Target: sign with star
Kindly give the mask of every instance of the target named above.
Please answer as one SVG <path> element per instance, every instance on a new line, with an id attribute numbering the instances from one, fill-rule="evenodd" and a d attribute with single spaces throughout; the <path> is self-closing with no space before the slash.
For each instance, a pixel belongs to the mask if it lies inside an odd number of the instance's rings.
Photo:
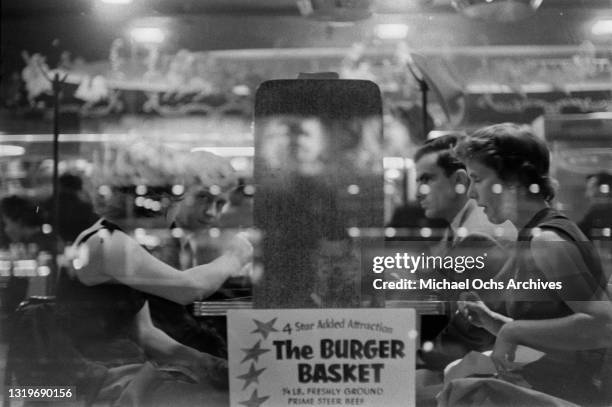
<path id="1" fill-rule="evenodd" d="M 228 311 L 228 333 L 230 388 L 230 403 L 232 407 L 305 406 L 398 406 L 415 405 L 415 343 L 417 336 L 415 311 L 410 309 L 298 309 L 270 310 L 242 309 Z"/>

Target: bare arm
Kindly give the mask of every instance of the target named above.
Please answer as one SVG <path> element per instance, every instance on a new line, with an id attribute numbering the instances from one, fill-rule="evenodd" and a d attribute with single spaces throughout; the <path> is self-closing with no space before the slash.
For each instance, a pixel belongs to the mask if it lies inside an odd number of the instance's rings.
<path id="1" fill-rule="evenodd" d="M 138 341 L 143 347 L 147 355 L 152 359 L 162 364 L 167 364 L 177 366 L 184 366 L 194 373 L 201 380 L 208 380 L 219 386 L 225 386 L 227 383 L 227 364 L 225 360 L 199 351 L 181 344 L 173 339 L 164 332 L 153 325 L 150 314 L 148 303 L 145 304 L 136 316 L 136 337 Z"/>
<path id="2" fill-rule="evenodd" d="M 612 346 L 612 304 L 603 289 L 592 294 L 592 300 L 574 301 L 567 300 L 566 303 L 575 313 L 566 317 L 543 320 L 515 320 L 504 324 L 499 333 L 506 341 L 541 349 L 581 350 L 608 347 Z M 552 280 L 559 275 L 558 270 L 570 270 L 574 273 L 589 273 L 580 253 L 574 244 L 566 241 L 553 231 L 545 231 L 533 239 L 531 247 L 536 265 Z M 589 286 L 584 281 L 585 289 L 588 294 Z M 581 284 L 580 278 L 574 284 Z"/>
<path id="3" fill-rule="evenodd" d="M 245 266 L 250 259 L 252 248 L 246 239 L 237 236 L 230 244 L 228 251 L 218 258 L 207 264 L 198 266 L 181 272 L 154 257 L 141 247 L 138 243 L 121 231 L 108 232 L 104 230 L 89 238 L 85 243 L 88 253 L 88 258 L 79 274 L 82 282 L 92 284 L 101 283 L 100 279 L 114 280 L 142 291 L 162 297 L 181 304 L 187 304 L 206 297 L 215 292 L 228 277 L 241 275 Z"/>

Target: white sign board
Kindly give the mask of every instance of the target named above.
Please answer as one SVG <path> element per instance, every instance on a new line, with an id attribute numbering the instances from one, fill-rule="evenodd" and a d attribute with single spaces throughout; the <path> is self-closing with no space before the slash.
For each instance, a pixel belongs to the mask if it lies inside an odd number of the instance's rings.
<path id="1" fill-rule="evenodd" d="M 267 310 L 229 310 L 228 315 L 228 330 L 230 393 L 231 407 L 301 406 L 412 406 L 415 399 L 415 343 L 417 336 L 414 309 L 297 309 Z"/>

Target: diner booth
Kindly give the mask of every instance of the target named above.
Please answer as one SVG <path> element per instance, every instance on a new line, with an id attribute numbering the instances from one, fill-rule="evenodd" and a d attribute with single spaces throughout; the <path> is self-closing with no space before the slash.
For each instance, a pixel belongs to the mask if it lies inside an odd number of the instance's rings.
<path id="1" fill-rule="evenodd" d="M 68 271 L 83 268 L 80 230 L 74 230 L 83 209 L 114 222 L 151 255 L 178 270 L 209 263 L 226 253 L 236 233 L 245 233 L 253 247 L 251 272 L 228 278 L 216 291 L 185 306 L 190 320 L 220 339 L 216 351 L 229 360 L 224 403 L 213 397 L 210 405 L 455 405 L 442 374 L 420 375 L 417 369 L 458 307 L 440 289 L 380 290 L 381 281 L 419 282 L 421 271 L 380 273 L 372 269 L 375 256 L 423 255 L 447 237 L 448 222 L 424 217 L 414 154 L 426 141 L 448 134 L 467 134 L 486 125 L 508 122 L 530 125 L 551 150 L 551 174 L 558 190 L 552 205 L 578 223 L 597 204 L 610 204 L 610 184 L 599 182 L 594 196 L 584 194 L 593 175 L 612 174 L 611 58 L 612 10 L 609 1 L 577 2 L 562 0 L 413 0 L 401 2 L 382 0 L 333 1 L 321 0 L 183 0 L 92 0 L 42 4 L 33 0 L 2 1 L 2 66 L 0 110 L 0 202 L 18 197 L 17 212 L 27 211 L 35 232 L 16 237 L 10 230 L 10 200 L 0 204 L 3 226 L 0 233 L 0 377 L 4 377 L 1 393 L 7 406 L 42 398 L 18 389 L 62 387 L 63 382 L 42 369 L 38 382 L 24 382 L 18 353 L 12 350 L 25 311 L 57 304 L 58 283 Z M 190 225 L 168 222 L 177 202 L 184 205 L 191 190 L 205 187 L 209 204 L 228 191 L 215 216 L 199 223 L 197 205 Z M 594 225 L 592 236 L 608 280 L 612 272 L 611 217 Z M 534 392 L 508 394 L 528 404 L 565 401 Z M 600 380 L 601 389 L 612 388 L 609 351 Z M 221 191 L 221 168 L 232 168 L 233 189 Z M 69 383 L 77 401 L 95 402 L 97 393 L 88 396 Z M 499 378 L 495 370 L 475 373 L 476 377 Z M 373 359 L 367 369 L 360 359 Z M 341 368 L 326 366 L 329 358 Z M 57 394 L 47 402 L 61 401 Z"/>

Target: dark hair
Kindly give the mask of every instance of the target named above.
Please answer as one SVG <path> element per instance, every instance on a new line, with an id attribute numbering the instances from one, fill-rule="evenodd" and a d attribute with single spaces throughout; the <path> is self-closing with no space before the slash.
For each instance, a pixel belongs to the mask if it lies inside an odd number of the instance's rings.
<path id="1" fill-rule="evenodd" d="M 27 227 L 40 227 L 43 223 L 43 217 L 42 217 L 38 206 L 28 199 L 20 196 L 13 195 L 4 198 L 0 200 L 0 213 L 15 222 L 18 222 Z"/>
<path id="2" fill-rule="evenodd" d="M 458 133 L 451 133 L 429 140 L 417 150 L 414 156 L 414 160 L 415 162 L 419 160 L 425 155 L 433 153 L 438 153 L 436 164 L 444 170 L 446 176 L 449 176 L 458 170 L 466 168 L 463 162 L 458 157 L 453 148 L 465 137 L 465 135 Z"/>
<path id="3" fill-rule="evenodd" d="M 503 123 L 485 127 L 477 130 L 469 137 L 459 143 L 455 149 L 458 155 L 462 160 L 469 159 L 474 159 L 495 170 L 500 179 L 507 181 L 517 182 L 528 189 L 528 191 L 549 201 L 554 198 L 555 192 L 552 182 L 549 176 L 550 154 L 545 142 L 534 135 L 528 126 L 520 125 L 513 123 Z M 534 184 L 538 187 L 534 190 L 530 187 Z"/>

